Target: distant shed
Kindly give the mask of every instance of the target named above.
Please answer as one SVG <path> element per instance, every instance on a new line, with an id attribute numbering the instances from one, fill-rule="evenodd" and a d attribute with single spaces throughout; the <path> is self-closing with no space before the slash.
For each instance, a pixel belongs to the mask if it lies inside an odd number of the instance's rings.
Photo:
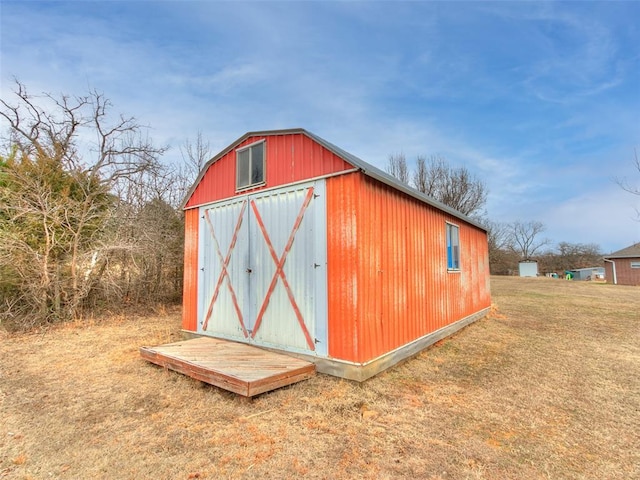
<path id="1" fill-rule="evenodd" d="M 640 242 L 613 253 L 604 256 L 605 268 L 605 275 L 608 283 L 624 285 L 640 285 Z"/>
<path id="2" fill-rule="evenodd" d="M 246 133 L 206 163 L 184 202 L 186 222 L 183 327 L 184 331 L 258 345 L 312 360 L 318 371 L 361 381 L 416 353 L 441 338 L 484 316 L 491 307 L 487 231 L 473 220 L 397 181 L 392 177 L 304 129 Z"/>
<path id="3" fill-rule="evenodd" d="M 605 278 L 605 269 L 602 267 L 592 267 L 588 268 L 583 268 L 570 270 L 573 276 L 573 279 L 576 280 L 593 281 Z"/>
<path id="4" fill-rule="evenodd" d="M 538 273 L 538 265 L 537 261 L 533 260 L 527 260 L 519 262 L 519 277 L 537 277 Z"/>

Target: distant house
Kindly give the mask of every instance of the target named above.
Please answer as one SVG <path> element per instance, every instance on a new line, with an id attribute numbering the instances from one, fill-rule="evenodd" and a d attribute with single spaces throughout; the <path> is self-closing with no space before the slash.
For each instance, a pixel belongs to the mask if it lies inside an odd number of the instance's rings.
<path id="1" fill-rule="evenodd" d="M 606 277 L 609 283 L 624 285 L 640 285 L 640 242 L 616 252 L 604 256 Z"/>

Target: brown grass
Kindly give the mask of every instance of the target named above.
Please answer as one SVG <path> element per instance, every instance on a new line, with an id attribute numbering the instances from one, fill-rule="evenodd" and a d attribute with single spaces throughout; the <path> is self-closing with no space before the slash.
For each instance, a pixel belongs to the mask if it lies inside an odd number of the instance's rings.
<path id="1" fill-rule="evenodd" d="M 154 318 L 116 318 L 100 323 L 85 322 L 28 334 L 0 334 L 0 479 L 103 479 L 280 478 L 374 479 L 397 478 L 451 479 L 618 479 L 640 478 L 640 288 L 545 279 L 492 278 L 494 313 L 412 359 L 360 385 L 325 375 L 248 400 L 141 361 L 137 347 L 178 340 L 179 310 Z"/>

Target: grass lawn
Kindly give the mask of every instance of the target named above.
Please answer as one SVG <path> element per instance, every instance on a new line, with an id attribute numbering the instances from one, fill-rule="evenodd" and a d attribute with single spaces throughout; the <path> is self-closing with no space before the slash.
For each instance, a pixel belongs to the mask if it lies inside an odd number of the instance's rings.
<path id="1" fill-rule="evenodd" d="M 137 347 L 179 340 L 180 312 L 176 310 L 145 318 L 114 318 L 99 322 L 86 321 L 26 334 L 0 333 L 0 479 L 190 479 L 194 478 L 459 479 L 640 479 L 640 288 L 558 280 L 492 277 L 493 313 L 404 363 L 360 385 L 325 375 L 248 400 L 142 361 Z"/>

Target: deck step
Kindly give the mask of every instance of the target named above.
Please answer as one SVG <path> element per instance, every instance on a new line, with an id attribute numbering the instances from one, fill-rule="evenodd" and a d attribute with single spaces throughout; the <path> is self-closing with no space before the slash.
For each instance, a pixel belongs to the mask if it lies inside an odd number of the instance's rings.
<path id="1" fill-rule="evenodd" d="M 210 384 L 244 396 L 250 397 L 310 378 L 315 374 L 315 364 L 283 354 L 272 352 L 250 345 L 209 337 L 201 337 L 153 347 L 140 347 L 141 357 L 150 362 Z"/>

